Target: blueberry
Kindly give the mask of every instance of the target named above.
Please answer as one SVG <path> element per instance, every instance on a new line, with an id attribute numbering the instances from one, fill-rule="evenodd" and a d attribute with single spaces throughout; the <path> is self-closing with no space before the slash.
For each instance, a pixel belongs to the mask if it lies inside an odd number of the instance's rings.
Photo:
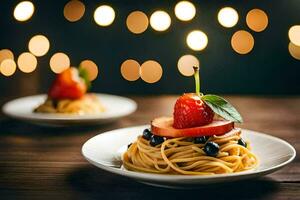
<path id="1" fill-rule="evenodd" d="M 241 137 L 238 141 L 238 144 L 245 147 L 246 148 L 247 148 L 247 144 Z"/>
<path id="2" fill-rule="evenodd" d="M 127 149 L 128 148 L 133 144 L 131 143 L 127 145 Z"/>
<path id="3" fill-rule="evenodd" d="M 207 142 L 204 147 L 204 152 L 209 156 L 213 156 L 213 157 L 217 156 L 217 155 L 219 151 L 219 145 L 217 143 L 213 142 Z"/>
<path id="4" fill-rule="evenodd" d="M 58 106 L 58 100 L 54 100 L 53 98 L 52 103 L 54 108 L 57 108 Z"/>
<path id="5" fill-rule="evenodd" d="M 152 135 L 150 140 L 150 144 L 151 146 L 155 146 L 160 144 L 164 142 L 164 138 L 159 136 L 153 135 Z"/>
<path id="6" fill-rule="evenodd" d="M 145 129 L 143 132 L 143 136 L 142 137 L 147 140 L 150 140 L 152 135 L 153 135 L 149 129 Z"/>
<path id="7" fill-rule="evenodd" d="M 201 136 L 203 137 L 198 137 L 194 138 L 194 143 L 197 144 L 205 144 L 209 137 L 205 136 Z"/>

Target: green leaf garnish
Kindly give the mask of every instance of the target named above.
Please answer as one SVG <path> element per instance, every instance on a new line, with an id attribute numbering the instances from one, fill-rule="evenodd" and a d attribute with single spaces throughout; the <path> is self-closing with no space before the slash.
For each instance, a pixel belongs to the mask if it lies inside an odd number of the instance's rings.
<path id="1" fill-rule="evenodd" d="M 78 70 L 79 72 L 79 76 L 84 80 L 88 90 L 91 88 L 91 81 L 89 79 L 89 75 L 87 70 L 80 66 L 79 66 Z"/>
<path id="2" fill-rule="evenodd" d="M 227 101 L 223 98 L 219 96 L 208 94 L 210 95 L 205 95 L 200 98 L 214 111 L 214 112 L 222 117 L 227 120 L 228 120 L 235 122 L 239 122 L 239 123 L 243 122 L 243 120 L 241 116 L 237 110 Z"/>

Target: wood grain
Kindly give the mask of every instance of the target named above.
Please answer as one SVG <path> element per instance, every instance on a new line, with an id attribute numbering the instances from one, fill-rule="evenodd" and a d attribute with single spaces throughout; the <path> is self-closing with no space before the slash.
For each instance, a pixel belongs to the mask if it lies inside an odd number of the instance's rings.
<path id="1" fill-rule="evenodd" d="M 137 101 L 139 106 L 137 112 L 115 123 L 99 127 L 46 128 L 32 125 L 18 121 L 8 119 L 1 114 L 0 128 L 0 199 L 133 199 L 187 199 L 191 198 L 206 199 L 300 199 L 300 160 L 298 156 L 290 165 L 275 173 L 264 178 L 220 185 L 212 185 L 194 190 L 172 190 L 152 187 L 140 184 L 129 179 L 108 173 L 92 166 L 85 161 L 81 154 L 81 146 L 89 138 L 101 132 L 113 129 L 149 123 L 152 118 L 163 115 L 172 115 L 173 104 L 176 100 L 176 96 L 154 96 L 150 97 L 132 97 Z M 295 147 L 297 152 L 300 150 L 300 97 L 271 97 L 229 96 L 228 98 L 238 109 L 244 117 L 245 122 L 240 127 L 261 131 L 285 139 Z M 0 102 L 5 101 L 0 98 Z"/>

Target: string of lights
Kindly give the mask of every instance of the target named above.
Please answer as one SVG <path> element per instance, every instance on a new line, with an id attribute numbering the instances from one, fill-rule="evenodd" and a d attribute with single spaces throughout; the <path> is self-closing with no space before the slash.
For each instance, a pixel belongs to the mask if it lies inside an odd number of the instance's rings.
<path id="1" fill-rule="evenodd" d="M 14 74 L 17 69 L 25 73 L 29 73 L 34 71 L 38 64 L 37 57 L 41 57 L 47 54 L 50 48 L 50 42 L 46 35 L 35 35 L 29 40 L 28 47 L 28 52 L 21 53 L 16 61 L 13 52 L 9 49 L 4 49 L 0 50 L 0 73 L 6 76 L 10 76 Z M 149 25 L 154 31 L 165 32 L 171 27 L 172 20 L 169 14 L 163 10 L 155 10 L 148 19 L 147 14 L 140 10 L 136 10 L 129 13 L 126 19 L 127 30 L 134 34 L 142 34 L 148 29 Z M 136 60 L 128 59 L 122 63 L 120 69 L 122 77 L 128 81 L 135 81 L 140 78 L 148 83 L 155 83 L 161 79 L 163 72 L 163 67 L 157 61 L 153 60 L 145 61 L 141 66 Z M 255 39 L 252 33 L 247 30 L 236 30 L 231 37 L 231 46 L 234 51 L 241 55 L 250 53 L 253 49 L 255 44 Z M 254 32 L 262 32 L 267 28 L 269 19 L 265 11 L 256 8 L 249 11 L 246 16 L 246 23 L 250 30 Z M 197 52 L 202 51 L 207 47 L 209 39 L 205 31 L 198 29 L 190 31 L 186 36 L 186 46 Z M 116 17 L 115 9 L 110 5 L 100 5 L 95 10 L 93 15 L 95 23 L 100 26 L 105 27 L 112 25 Z M 71 0 L 63 7 L 63 14 L 66 20 L 73 23 L 81 19 L 85 13 L 85 4 L 79 0 Z M 193 20 L 197 13 L 197 8 L 191 1 L 180 1 L 175 5 L 174 10 L 175 15 L 178 20 L 185 22 Z M 217 19 L 220 25 L 225 28 L 231 28 L 237 25 L 240 19 L 238 11 L 231 7 L 224 7 L 219 10 L 217 14 Z M 22 22 L 30 20 L 34 14 L 36 9 L 34 5 L 31 1 L 23 1 L 16 4 L 13 14 L 16 20 Z M 289 29 L 288 34 L 290 41 L 288 45 L 288 50 L 293 58 L 300 60 L 300 25 L 294 25 Z M 59 73 L 72 65 L 68 55 L 62 52 L 58 52 L 51 56 L 49 63 L 50 69 L 55 73 Z M 190 55 L 184 55 L 178 59 L 178 71 L 185 76 L 191 76 L 193 70 L 190 66 L 195 65 L 199 66 L 200 62 L 197 57 Z M 79 64 L 83 66 L 90 72 L 90 80 L 96 80 L 99 71 L 97 64 L 90 60 L 85 60 Z"/>

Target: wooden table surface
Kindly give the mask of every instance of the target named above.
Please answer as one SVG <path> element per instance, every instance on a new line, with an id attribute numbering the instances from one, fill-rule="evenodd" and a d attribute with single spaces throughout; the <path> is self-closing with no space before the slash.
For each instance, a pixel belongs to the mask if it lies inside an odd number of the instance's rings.
<path id="1" fill-rule="evenodd" d="M 137 112 L 112 124 L 99 127 L 49 128 L 40 127 L 9 119 L 1 115 L 0 119 L 0 199 L 123 199 L 190 199 L 212 199 L 216 198 L 245 199 L 300 199 L 300 161 L 299 156 L 290 164 L 281 170 L 263 178 L 221 185 L 212 185 L 194 190 L 175 190 L 152 187 L 138 183 L 132 180 L 103 171 L 89 164 L 81 154 L 81 147 L 86 140 L 104 131 L 131 126 L 146 124 L 154 117 L 162 115 L 171 115 L 176 96 L 157 96 L 155 97 L 132 97 L 139 105 Z M 243 116 L 245 123 L 241 127 L 267 133 L 282 138 L 292 144 L 299 153 L 300 147 L 300 97 L 248 97 L 231 96 L 227 98 L 236 106 Z M 2 103 L 5 99 L 0 99 Z"/>

